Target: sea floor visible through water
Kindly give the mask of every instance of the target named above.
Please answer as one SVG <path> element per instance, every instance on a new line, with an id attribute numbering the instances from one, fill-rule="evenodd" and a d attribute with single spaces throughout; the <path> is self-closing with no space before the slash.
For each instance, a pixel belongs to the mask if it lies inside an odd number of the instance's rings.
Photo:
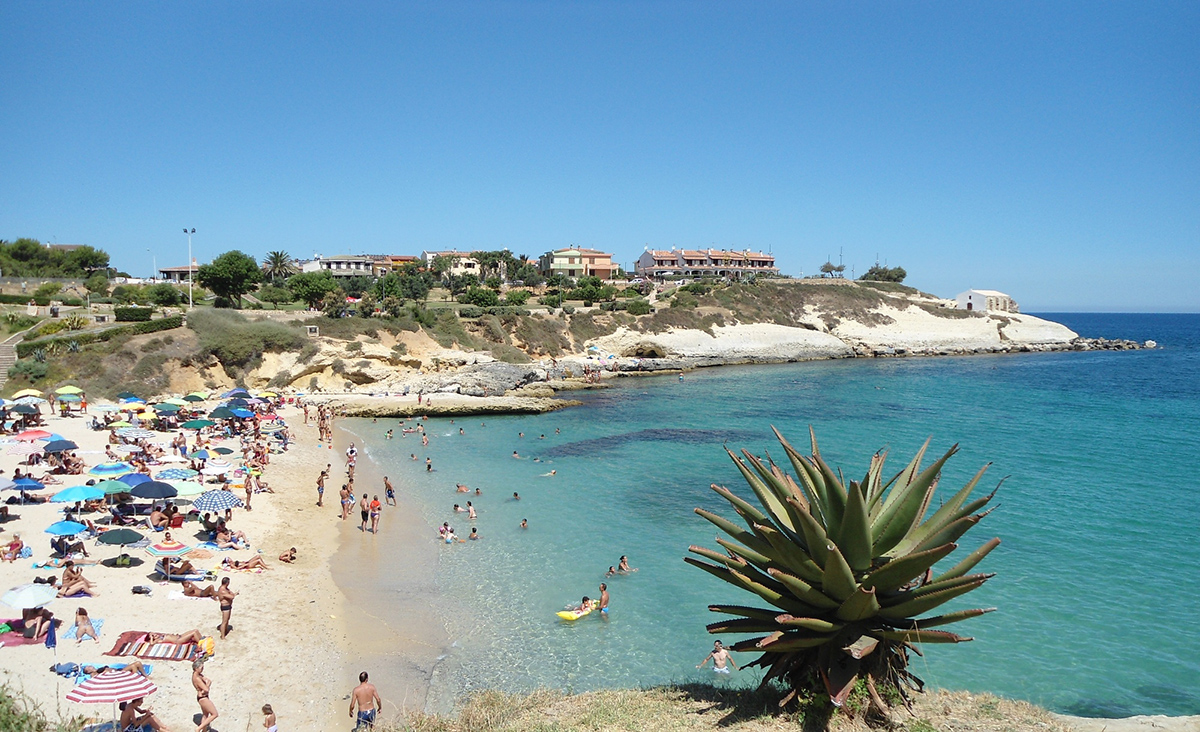
<path id="1" fill-rule="evenodd" d="M 683 376 L 620 379 L 615 388 L 584 395 L 584 406 L 544 415 L 426 420 L 430 446 L 403 432 L 399 420 L 344 420 L 370 457 L 392 480 L 435 544 L 437 527 L 447 520 L 463 538 L 477 527 L 480 540 L 437 547 L 436 594 L 431 596 L 452 642 L 434 672 L 427 708 L 446 711 L 468 691 L 484 688 L 518 691 L 541 687 L 576 691 L 712 679 L 712 673 L 695 669 L 711 647 L 709 603 L 746 601 L 735 590 L 681 561 L 691 543 L 714 547 L 715 529 L 691 511 L 696 507 L 733 513 L 708 487 L 712 482 L 749 493 L 723 448 L 783 456 L 771 433 L 772 424 L 802 448 L 812 425 L 828 462 L 859 476 L 876 450 L 887 447 L 895 471 L 932 435 L 931 458 L 958 442 L 962 448 L 944 473 L 940 495 L 947 496 L 986 463 L 994 463 L 979 489 L 990 490 L 1005 476 L 995 511 L 960 542 L 964 554 L 995 535 L 1004 541 L 979 569 L 997 577 L 949 607 L 995 606 L 999 611 L 961 624 L 955 630 L 977 638 L 973 643 L 928 649 L 911 667 L 933 687 L 988 691 L 1081 716 L 1199 713 L 1200 635 L 1192 616 L 1200 590 L 1200 560 L 1193 548 L 1200 524 L 1200 497 L 1193 462 L 1200 449 L 1200 316 L 1055 315 L 1083 335 L 1157 340 L 1161 348 L 1147 351 L 855 360 L 701 370 Z M 554 612 L 597 591 L 607 581 L 613 610 L 573 622 L 559 621 Z M 382 533 L 355 539 L 380 542 L 380 556 L 412 539 L 389 531 L 385 512 Z M 757 684 L 757 672 L 740 672 L 717 680 L 728 684 Z M 397 581 L 381 560 L 375 580 L 387 591 Z M 624 554 L 637 572 L 605 576 Z M 452 508 L 471 500 L 479 515 L 474 522 Z M 473 493 L 456 493 L 455 483 L 467 484 Z M 371 611 L 387 617 L 386 602 Z"/>

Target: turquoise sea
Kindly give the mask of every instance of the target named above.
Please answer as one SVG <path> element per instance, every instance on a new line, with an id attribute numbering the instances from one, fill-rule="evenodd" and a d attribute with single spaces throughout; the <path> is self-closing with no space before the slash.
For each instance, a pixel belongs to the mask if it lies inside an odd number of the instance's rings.
<path id="1" fill-rule="evenodd" d="M 454 642 L 435 674 L 431 706 L 445 707 L 466 690 L 489 686 L 517 691 L 543 685 L 573 691 L 712 678 L 694 669 L 710 648 L 708 603 L 737 600 L 737 592 L 681 561 L 690 543 L 714 546 L 715 529 L 691 511 L 696 506 L 732 513 L 707 487 L 713 482 L 749 493 L 721 446 L 783 456 L 769 429 L 774 424 L 795 443 L 806 445 L 808 425 L 815 427 L 826 460 L 860 476 L 874 450 L 887 446 L 896 471 L 929 435 L 933 454 L 962 443 L 944 475 L 941 495 L 947 495 L 989 460 L 988 489 L 1006 475 L 996 511 L 965 537 L 960 554 L 997 535 L 1004 542 L 980 567 L 998 576 L 955 607 L 996 606 L 1000 611 L 956 626 L 976 642 L 931 649 L 911 667 L 932 686 L 993 692 L 1084 716 L 1200 713 L 1200 633 L 1195 620 L 1200 594 L 1200 485 L 1195 462 L 1200 452 L 1200 315 L 1049 315 L 1084 335 L 1158 340 L 1159 350 L 843 361 L 701 370 L 683 377 L 621 378 L 613 388 L 583 395 L 586 406 L 539 416 L 427 420 L 431 446 L 423 449 L 417 436 L 384 440 L 397 421 L 346 420 L 409 505 L 419 507 L 434 543 L 436 527 L 448 520 L 463 537 L 477 526 L 481 541 L 439 547 L 439 604 Z M 638 572 L 609 578 L 612 615 L 562 623 L 553 613 L 596 589 L 623 553 Z M 474 523 L 451 508 L 468 499 L 479 509 Z M 483 490 L 479 497 L 454 492 L 456 481 Z M 720 683 L 756 683 L 757 675 L 744 672 Z M 362 541 L 394 542 L 385 517 L 383 534 Z M 425 472 L 427 455 L 437 470 Z"/>

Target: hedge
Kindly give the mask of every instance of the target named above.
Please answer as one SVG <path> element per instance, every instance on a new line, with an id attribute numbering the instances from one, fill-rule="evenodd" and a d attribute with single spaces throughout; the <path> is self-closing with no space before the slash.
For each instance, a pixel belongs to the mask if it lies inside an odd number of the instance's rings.
<path id="1" fill-rule="evenodd" d="M 146 322 L 150 320 L 154 310 L 153 308 L 143 307 L 114 307 L 115 320 L 119 322 Z"/>
<path id="2" fill-rule="evenodd" d="M 183 315 L 177 315 L 161 319 L 137 323 L 133 325 L 115 327 L 97 331 L 82 331 L 68 337 L 50 338 L 24 342 L 17 345 L 16 349 L 18 358 L 26 358 L 39 349 L 44 349 L 56 344 L 67 344 L 74 341 L 81 345 L 106 341 L 118 336 L 143 334 L 183 327 Z"/>
<path id="3" fill-rule="evenodd" d="M 70 306 L 81 306 L 85 303 L 79 298 L 71 297 L 55 298 L 51 296 L 41 295 L 13 295 L 0 293 L 0 304 L 9 304 L 26 305 L 32 300 L 37 306 L 48 306 L 53 298 L 65 305 Z"/>

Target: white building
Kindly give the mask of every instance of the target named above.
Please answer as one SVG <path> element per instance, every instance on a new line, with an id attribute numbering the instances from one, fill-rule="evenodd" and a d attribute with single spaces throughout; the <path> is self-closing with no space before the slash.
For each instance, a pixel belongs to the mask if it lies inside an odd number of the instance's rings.
<path id="1" fill-rule="evenodd" d="M 441 256 L 451 258 L 452 264 L 449 273 L 456 276 L 460 276 L 468 274 L 479 276 L 480 272 L 479 262 L 468 252 L 460 252 L 456 250 L 446 251 L 422 251 L 421 258 L 427 267 L 431 267 L 434 258 Z"/>
<path id="2" fill-rule="evenodd" d="M 993 290 L 970 289 L 961 293 L 956 298 L 956 308 L 962 310 L 992 312 L 1002 312 L 1019 313 L 1019 305 L 1007 294 Z"/>
<path id="3" fill-rule="evenodd" d="M 382 256 L 364 255 L 346 255 L 327 257 L 315 253 L 314 258 L 300 263 L 301 272 L 314 272 L 327 271 L 335 277 L 374 276 L 374 263 Z"/>

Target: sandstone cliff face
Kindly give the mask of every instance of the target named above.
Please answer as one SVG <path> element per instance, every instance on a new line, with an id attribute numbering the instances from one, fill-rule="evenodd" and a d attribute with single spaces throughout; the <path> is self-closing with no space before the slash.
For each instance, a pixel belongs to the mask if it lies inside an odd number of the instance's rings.
<path id="1" fill-rule="evenodd" d="M 845 357 L 853 355 L 852 347 L 832 334 L 804 328 L 770 324 L 714 326 L 712 332 L 684 329 L 652 334 L 622 328 L 610 335 L 594 339 L 588 343 L 605 352 L 628 358 L 650 358 L 719 359 L 731 362 L 781 362 Z"/>

